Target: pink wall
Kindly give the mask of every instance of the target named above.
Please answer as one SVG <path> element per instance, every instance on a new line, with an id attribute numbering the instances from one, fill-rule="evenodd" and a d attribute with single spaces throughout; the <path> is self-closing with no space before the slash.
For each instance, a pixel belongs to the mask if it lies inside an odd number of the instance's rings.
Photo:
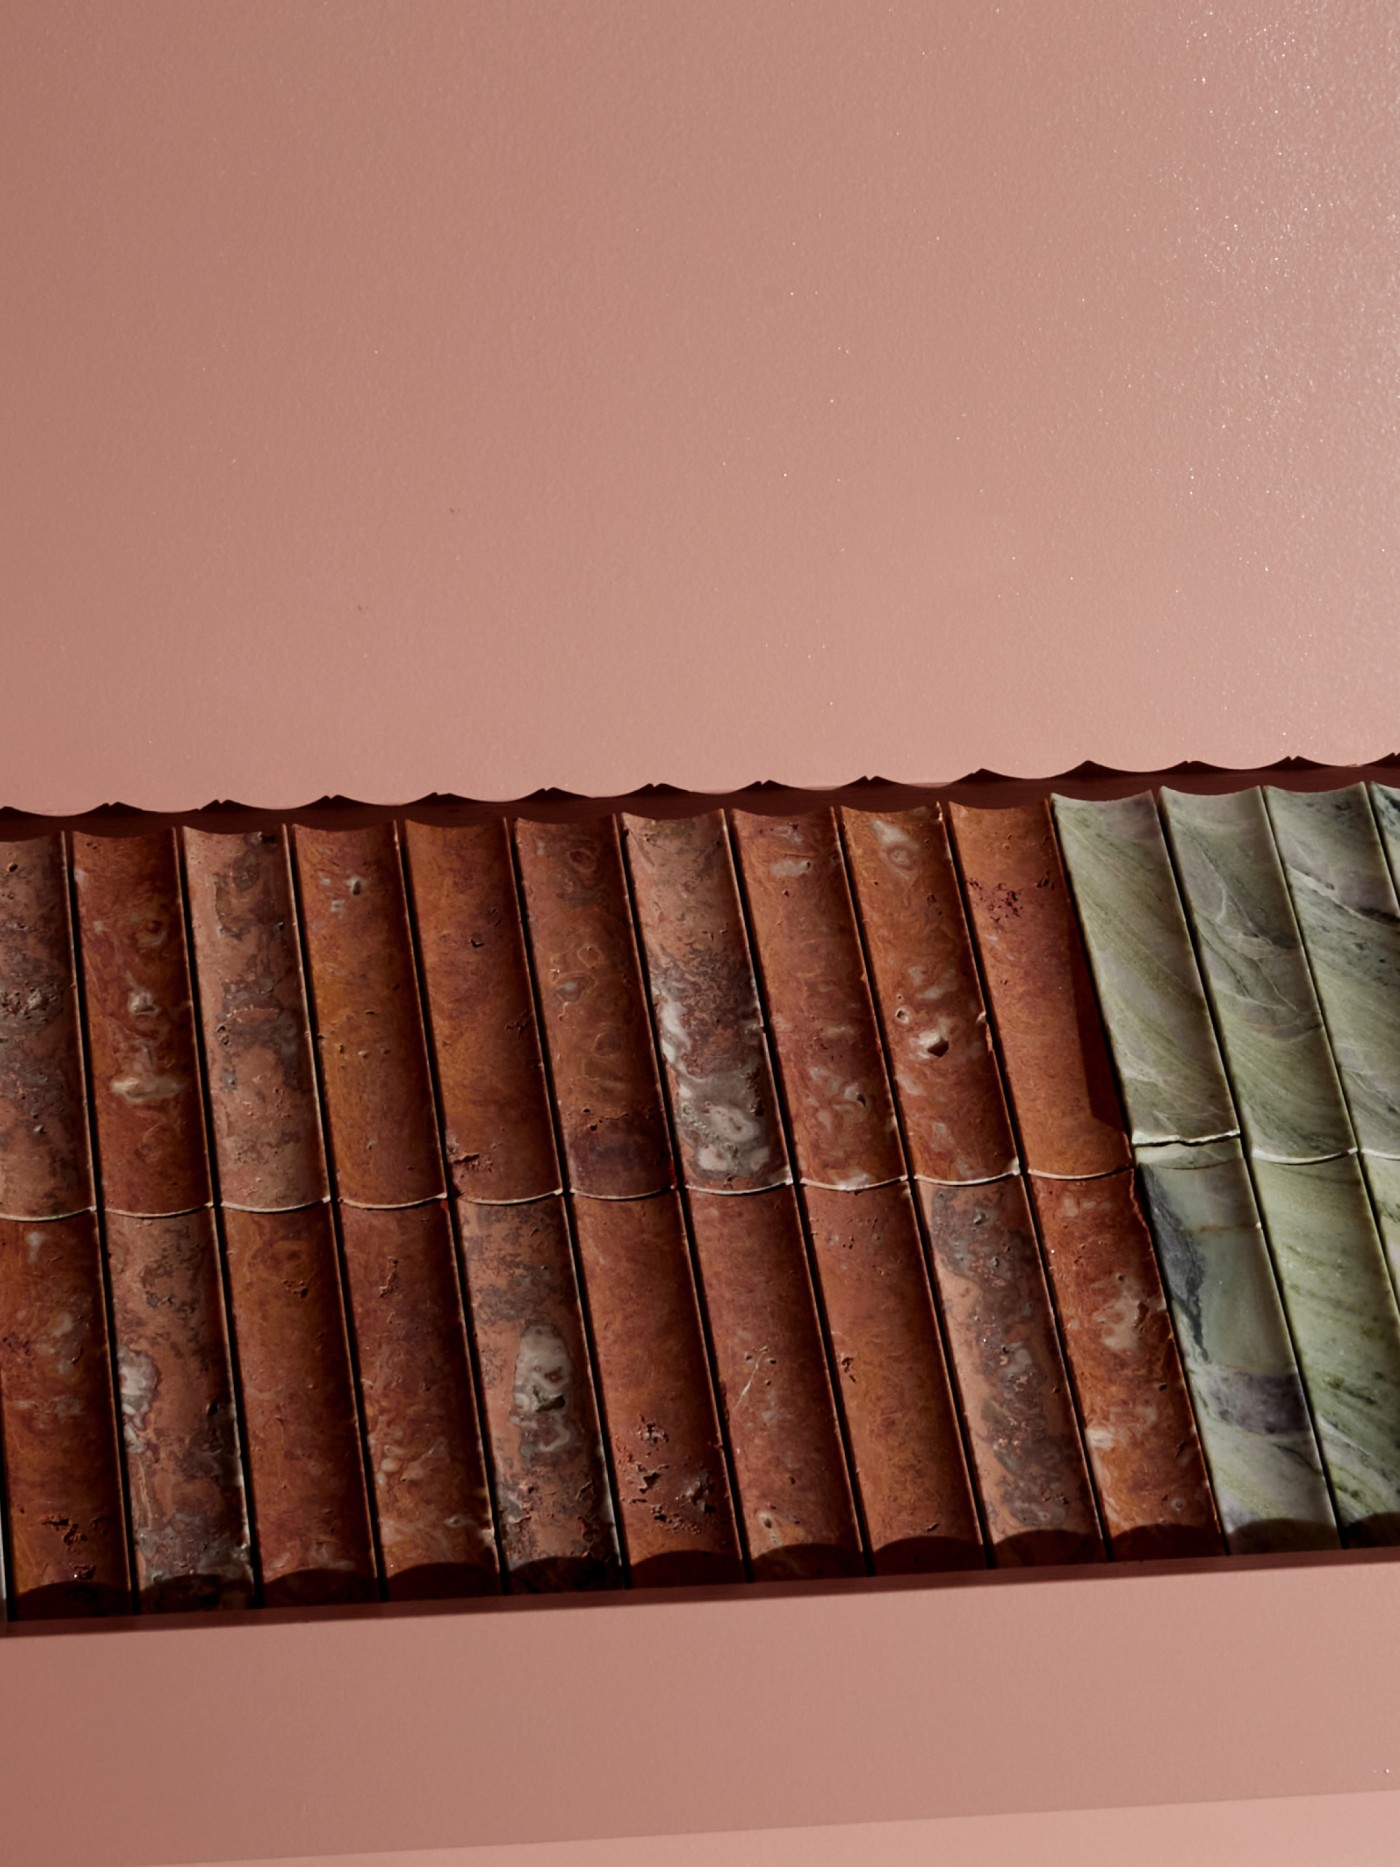
<path id="1" fill-rule="evenodd" d="M 1291 754 L 1344 763 L 1400 750 L 1398 405 L 1400 13 L 1386 0 L 929 1 L 919 4 L 482 0 L 10 1 L 0 79 L 8 542 L 0 800 L 28 810 L 80 811 L 107 800 L 184 810 L 219 796 L 288 807 L 330 791 L 388 803 L 439 790 L 504 799 L 550 784 L 602 795 L 653 782 L 726 790 L 761 778 L 824 786 L 871 774 L 934 783 L 982 766 L 1040 776 L 1087 759 L 1144 770 L 1191 757 L 1244 766 Z"/>

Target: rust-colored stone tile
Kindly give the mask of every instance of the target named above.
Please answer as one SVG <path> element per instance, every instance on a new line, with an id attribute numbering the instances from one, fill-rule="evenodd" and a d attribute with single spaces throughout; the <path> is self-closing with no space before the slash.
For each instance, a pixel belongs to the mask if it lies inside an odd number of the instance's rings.
<path id="1" fill-rule="evenodd" d="M 673 1186 L 674 1170 L 616 825 L 610 817 L 571 824 L 516 823 L 516 838 L 536 975 L 571 1186 L 578 1192 L 610 1197 L 638 1197 Z"/>
<path id="2" fill-rule="evenodd" d="M 938 1181 L 961 1182 L 991 1179 L 1016 1169 L 1015 1149 L 972 946 L 941 807 L 934 805 L 882 816 L 842 807 L 840 817 L 913 1173 Z"/>
<path id="3" fill-rule="evenodd" d="M 254 1210 L 293 1210 L 326 1196 L 327 1183 L 287 844 L 281 829 L 234 834 L 183 830 L 190 900 L 197 992 L 221 1195 L 226 1204 Z"/>
<path id="4" fill-rule="evenodd" d="M 389 1598 L 470 1595 L 500 1590 L 491 1508 L 447 1208 L 436 1203 L 396 1209 L 342 1208 L 341 1225 L 383 1567 Z"/>
<path id="5" fill-rule="evenodd" d="M 741 1580 L 743 1565 L 678 1196 L 668 1192 L 636 1200 L 577 1198 L 574 1208 L 582 1271 L 592 1319 L 599 1380 L 618 1490 L 619 1525 L 633 1581 L 637 1586 Z"/>
<path id="6" fill-rule="evenodd" d="M 335 1241 L 328 1207 L 320 1204 L 289 1212 L 229 1210 L 225 1214 L 225 1233 L 252 1501 L 265 1599 L 272 1606 L 361 1600 L 376 1596 L 374 1553 Z"/>
<path id="7" fill-rule="evenodd" d="M 1109 1172 L 1130 1164 L 1129 1144 L 1077 922 L 1067 888 L 1048 802 L 992 810 L 950 805 L 953 838 L 967 884 L 969 907 L 1022 1144 L 1025 1167 L 1032 1173 L 1077 1177 Z"/>
<path id="8" fill-rule="evenodd" d="M 313 1024 L 319 1049 L 338 1194 L 342 1200 L 365 1206 L 405 1205 L 444 1194 L 434 1103 L 396 831 L 391 822 L 362 828 L 325 830 L 296 827 L 294 835 L 310 977 Z"/>
<path id="9" fill-rule="evenodd" d="M 1102 1561 L 1105 1553 L 1078 1424 L 1023 1181 L 1017 1177 L 964 1186 L 921 1183 L 919 1194 L 928 1228 L 934 1272 L 978 1491 L 996 1566 Z"/>
<path id="10" fill-rule="evenodd" d="M 1132 1171 L 1086 1180 L 1033 1179 L 1032 1191 L 1110 1548 L 1117 1557 L 1221 1554 L 1223 1544 L 1150 1235 L 1139 1205 Z"/>
<path id="11" fill-rule="evenodd" d="M 523 1200 L 556 1191 L 561 1185 L 507 824 L 501 819 L 479 824 L 441 827 L 409 823 L 405 835 L 412 899 L 418 927 L 431 1036 L 440 1090 L 448 1168 L 456 1191 L 481 1200 Z"/>
<path id="12" fill-rule="evenodd" d="M 715 811 L 696 817 L 660 821 L 625 815 L 626 844 L 661 1051 L 669 1081 L 677 1145 L 687 1186 L 754 1192 L 792 1179 L 764 1034 L 752 961 L 723 813 Z"/>
<path id="13" fill-rule="evenodd" d="M 985 1567 L 986 1560 L 914 1207 L 906 1182 L 852 1192 L 807 1186 L 803 1191 L 859 1487 L 877 1574 Z"/>
<path id="14" fill-rule="evenodd" d="M 558 1194 L 508 1205 L 459 1199 L 457 1211 L 473 1333 L 479 1362 L 500 1533 L 512 1591 L 616 1587 L 622 1579 L 617 1532 L 564 1202 Z"/>
<path id="15" fill-rule="evenodd" d="M 0 845 L 0 1214 L 21 1218 L 60 1217 L 92 1206 L 93 1192 L 70 920 L 67 871 L 62 838 L 56 834 Z"/>
<path id="16" fill-rule="evenodd" d="M 107 1207 L 132 1214 L 174 1214 L 208 1203 L 210 1186 L 182 892 L 174 831 L 136 835 L 73 837 L 73 855 L 94 1113 L 102 1166 L 102 1198 Z"/>
<path id="17" fill-rule="evenodd" d="M 0 1220 L 0 1423 L 4 1444 L 4 1476 L 11 1559 L 10 1588 L 16 1615 L 24 1620 L 132 1611 L 115 1401 L 105 1316 L 100 1243 L 93 1214 L 47 1221 Z"/>
<path id="18" fill-rule="evenodd" d="M 796 817 L 776 818 L 736 811 L 732 817 L 799 1173 L 807 1181 L 849 1190 L 902 1177 L 904 1168 L 890 1089 L 833 811 L 825 810 Z"/>
<path id="19" fill-rule="evenodd" d="M 865 1563 L 795 1193 L 790 1185 L 746 1195 L 696 1194 L 690 1201 L 691 1222 L 714 1348 L 723 1414 L 754 1577 L 761 1580 L 862 1573 Z"/>
<path id="20" fill-rule="evenodd" d="M 142 1608 L 173 1611 L 250 1606 L 254 1592 L 254 1576 L 214 1219 L 208 1209 L 159 1218 L 108 1213 L 106 1234 L 137 1588 Z"/>

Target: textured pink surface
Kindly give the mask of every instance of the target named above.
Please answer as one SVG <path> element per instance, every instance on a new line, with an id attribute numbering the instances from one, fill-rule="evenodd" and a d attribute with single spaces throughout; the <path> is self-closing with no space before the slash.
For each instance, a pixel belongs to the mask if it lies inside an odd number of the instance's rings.
<path id="1" fill-rule="evenodd" d="M 1344 1867 L 1391 1867 L 1400 1850 L 1400 1798 L 1375 1792 L 1322 1798 L 1178 1805 L 1138 1810 L 1085 1810 L 1043 1815 L 1019 1815 L 741 1831 L 724 1834 L 347 1854 L 279 1859 L 266 1867 L 932 1867 L 1116 1867 L 1126 1861 L 1140 1867 L 1317 1867 L 1320 1862 L 1344 1863 Z M 223 1863 L 221 1867 L 257 1867 L 245 1861 Z"/>
<path id="2" fill-rule="evenodd" d="M 6 1857 L 29 1867 L 135 1867 L 234 1858 L 608 1838 L 1286 1796 L 1366 1793 L 1396 1780 L 1400 1750 L 1390 1706 L 1400 1651 L 1393 1559 L 1205 1565 L 1210 1571 L 1154 1573 L 1141 1564 L 1090 1574 L 899 1583 L 786 1584 L 703 1601 L 669 1589 L 632 1597 L 528 1600 L 424 1612 L 364 1609 L 351 1618 L 269 1619 L 0 1637 L 0 1751 L 8 1780 L 27 1786 L 5 1806 Z M 1139 1857 L 1085 1850 L 1085 1867 Z"/>
<path id="3" fill-rule="evenodd" d="M 331 791 L 395 803 L 438 790 L 499 800 L 553 785 L 601 796 L 660 781 L 687 787 L 949 780 L 978 767 L 1042 776 L 1090 759 L 1140 771 L 1192 757 L 1243 767 L 1293 754 L 1345 764 L 1397 750 L 1400 476 L 1396 470 L 1400 16 L 1388 1 L 1240 0 L 1109 7 L 1096 0 L 929 0 L 892 7 L 513 0 L 344 0 L 334 8 L 250 0 L 212 9 L 168 0 L 10 0 L 0 72 L 7 634 L 0 801 L 64 813 L 111 801 L 182 810 L 221 796 L 286 808 Z"/>

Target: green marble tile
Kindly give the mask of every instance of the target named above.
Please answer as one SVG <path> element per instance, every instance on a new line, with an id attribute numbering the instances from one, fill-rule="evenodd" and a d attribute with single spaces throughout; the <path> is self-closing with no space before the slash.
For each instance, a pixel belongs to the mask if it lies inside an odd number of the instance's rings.
<path id="1" fill-rule="evenodd" d="M 1192 1141 L 1237 1134 L 1237 1122 L 1154 800 L 1146 793 L 1117 801 L 1087 802 L 1059 797 L 1052 799 L 1055 820 L 1135 1144 Z"/>
<path id="2" fill-rule="evenodd" d="M 1336 791 L 1304 793 L 1266 786 L 1264 794 L 1357 1142 L 1363 1150 L 1400 1157 L 1400 908 L 1365 787 L 1359 784 Z"/>
<path id="3" fill-rule="evenodd" d="M 1223 1530 L 1232 1553 L 1334 1547 L 1339 1543 L 1336 1522 L 1272 1265 L 1239 1141 L 1168 1146 L 1137 1149 L 1140 1181 Z"/>
<path id="4" fill-rule="evenodd" d="M 1299 1164 L 1253 1161 L 1254 1183 L 1339 1520 L 1348 1541 L 1400 1542 L 1400 1318 L 1357 1157 L 1345 1156 L 1333 1161 Z"/>
<path id="5" fill-rule="evenodd" d="M 1256 788 L 1219 796 L 1202 796 L 1162 789 L 1162 813 L 1247 1146 L 1252 1155 L 1283 1161 L 1321 1160 L 1353 1149 L 1355 1141 L 1261 792 Z"/>
<path id="6" fill-rule="evenodd" d="M 1400 1161 L 1381 1156 L 1362 1155 L 1361 1166 L 1371 1199 L 1373 1214 L 1394 1287 L 1400 1297 Z"/>

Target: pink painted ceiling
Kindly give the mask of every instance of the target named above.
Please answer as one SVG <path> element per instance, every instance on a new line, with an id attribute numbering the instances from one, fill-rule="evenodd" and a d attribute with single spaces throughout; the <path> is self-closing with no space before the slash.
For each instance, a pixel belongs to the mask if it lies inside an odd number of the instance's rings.
<path id="1" fill-rule="evenodd" d="M 221 796 L 285 808 L 331 791 L 392 803 L 437 790 L 500 800 L 552 785 L 602 795 L 653 782 L 723 790 L 761 778 L 821 787 L 867 775 L 938 783 L 980 767 L 1037 777 L 1089 760 L 1143 770 L 1192 758 L 1245 767 L 1292 754 L 1343 764 L 1400 751 L 1400 118 L 1400 15 L 1388 0 L 1155 0 L 656 5 L 650 0 L 230 0 L 10 0 L 0 70 L 0 295 L 5 363 L 0 802 L 70 812 L 111 800 L 182 810 Z"/>

